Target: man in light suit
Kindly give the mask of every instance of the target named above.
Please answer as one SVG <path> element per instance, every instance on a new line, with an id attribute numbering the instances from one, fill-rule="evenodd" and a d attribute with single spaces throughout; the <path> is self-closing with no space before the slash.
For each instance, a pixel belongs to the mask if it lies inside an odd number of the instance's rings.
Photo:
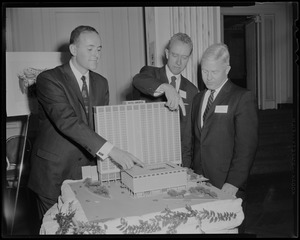
<path id="1" fill-rule="evenodd" d="M 37 92 L 37 97 L 39 104 L 39 132 L 34 144 L 31 159 L 31 168 L 28 186 L 31 189 L 37 194 L 39 215 L 41 220 L 45 213 L 52 205 L 56 203 L 61 189 L 62 182 L 67 179 L 82 179 L 81 166 L 96 165 L 96 157 L 104 159 L 110 156 L 114 161 L 125 169 L 130 168 L 136 163 L 142 164 L 139 160 L 129 153 L 122 150 L 114 146 L 96 133 L 94 129 L 92 106 L 108 105 L 109 101 L 109 92 L 107 80 L 102 76 L 94 72 L 100 59 L 101 41 L 99 34 L 95 29 L 89 26 L 79 26 L 72 31 L 70 38 L 70 51 L 72 55 L 71 60 L 67 63 L 50 70 L 46 70 L 39 75 L 36 82 Z M 81 90 L 84 85 L 82 78 L 84 75 L 87 89 L 87 98 L 84 99 Z"/>
<path id="2" fill-rule="evenodd" d="M 165 101 L 168 108 L 173 111 L 181 108 L 180 115 L 181 136 L 185 128 L 187 114 L 189 113 L 193 98 L 198 92 L 198 88 L 186 78 L 181 75 L 181 72 L 185 69 L 193 49 L 193 45 L 189 35 L 182 33 L 178 33 L 173 35 L 169 42 L 165 52 L 167 60 L 167 64 L 162 67 L 144 66 L 137 75 L 134 76 L 133 81 L 133 98 L 136 100 L 144 100 L 147 102 L 154 102 Z M 174 80 L 174 85 L 172 85 L 172 77 Z"/>
<path id="3" fill-rule="evenodd" d="M 248 90 L 240 87 L 232 83 L 227 76 L 230 70 L 229 55 L 228 49 L 226 45 L 220 43 L 211 45 L 203 54 L 201 61 L 202 78 L 207 88 L 196 95 L 193 101 L 192 107 L 184 137 L 183 156 L 186 165 L 191 167 L 196 173 L 201 174 L 208 179 L 215 186 L 221 189 L 231 195 L 245 199 L 245 195 L 246 185 L 250 170 L 254 160 L 258 143 L 258 115 L 257 102 L 255 96 Z M 213 89 L 215 91 L 212 100 L 209 110 L 205 113 L 206 106 L 209 105 L 209 97 Z"/>

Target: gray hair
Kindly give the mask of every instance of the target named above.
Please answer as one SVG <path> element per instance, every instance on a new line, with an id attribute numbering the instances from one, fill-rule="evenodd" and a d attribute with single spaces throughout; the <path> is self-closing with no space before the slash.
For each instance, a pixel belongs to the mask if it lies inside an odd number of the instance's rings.
<path id="1" fill-rule="evenodd" d="M 230 61 L 230 56 L 227 45 L 222 43 L 215 43 L 217 44 L 213 44 L 208 47 L 203 54 L 201 59 L 201 63 L 206 60 L 211 60 L 216 61 L 221 59 L 225 65 L 226 64 L 229 65 Z"/>
<path id="2" fill-rule="evenodd" d="M 171 45 L 177 40 L 189 45 L 189 46 L 191 50 L 190 55 L 192 52 L 193 48 L 193 44 L 191 39 L 187 34 L 179 32 L 179 33 L 174 34 L 169 41 L 169 42 L 166 48 L 169 50 Z"/>

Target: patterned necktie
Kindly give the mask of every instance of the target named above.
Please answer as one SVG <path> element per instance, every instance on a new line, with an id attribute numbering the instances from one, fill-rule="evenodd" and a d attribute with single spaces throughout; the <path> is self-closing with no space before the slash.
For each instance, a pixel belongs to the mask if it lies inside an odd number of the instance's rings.
<path id="1" fill-rule="evenodd" d="M 84 76 L 82 76 L 81 79 L 83 81 L 82 90 L 82 94 L 84 101 L 86 112 L 88 116 L 89 101 L 88 94 L 88 90 L 86 82 L 86 77 Z"/>
<path id="2" fill-rule="evenodd" d="M 211 106 L 214 99 L 214 95 L 213 97 L 215 90 L 211 90 L 210 96 L 209 96 L 205 111 L 203 115 L 203 121 L 204 123 L 207 114 Z"/>
<path id="3" fill-rule="evenodd" d="M 176 78 L 177 77 L 173 76 L 171 78 L 171 83 L 170 83 L 176 90 Z"/>

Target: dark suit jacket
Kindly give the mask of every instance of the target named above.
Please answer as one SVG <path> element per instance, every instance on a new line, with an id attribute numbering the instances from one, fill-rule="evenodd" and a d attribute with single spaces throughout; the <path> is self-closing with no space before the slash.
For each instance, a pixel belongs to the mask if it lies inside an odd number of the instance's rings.
<path id="1" fill-rule="evenodd" d="M 195 96 L 187 125 L 183 149 L 183 160 L 187 166 L 191 166 L 194 171 L 207 177 L 214 186 L 221 188 L 225 182 L 229 183 L 239 188 L 239 190 L 244 190 L 249 173 L 254 160 L 258 143 L 258 121 L 257 102 L 253 94 L 249 90 L 234 85 L 229 79 L 219 92 L 208 113 L 203 127 L 200 126 L 200 118 L 203 98 L 206 90 L 202 91 Z M 218 110 L 220 105 L 228 106 L 227 113 L 222 113 Z"/>
<path id="2" fill-rule="evenodd" d="M 164 94 L 158 97 L 153 97 L 155 90 L 163 83 L 169 83 L 166 72 L 165 66 L 159 68 L 151 66 L 145 66 L 139 71 L 141 72 L 133 77 L 133 96 L 134 100 L 144 100 L 147 102 L 163 102 L 167 101 L 167 100 Z M 186 103 L 189 105 L 185 105 L 186 112 L 186 116 L 184 118 L 180 109 L 180 116 L 181 136 L 185 128 L 187 117 L 190 111 L 192 103 L 193 98 L 198 92 L 198 88 L 192 83 L 187 79 L 181 75 L 181 83 L 179 89 L 186 92 L 186 98 L 182 98 L 184 103 Z"/>
<path id="3" fill-rule="evenodd" d="M 90 71 L 89 79 L 89 98 L 90 102 L 88 118 L 85 112 L 84 103 L 78 83 L 70 67 L 69 63 L 43 72 L 37 77 L 37 96 L 39 104 L 39 132 L 34 144 L 31 159 L 31 169 L 28 187 L 39 195 L 50 198 L 55 199 L 59 196 L 62 182 L 66 179 L 82 179 L 81 167 L 87 165 L 95 165 L 95 160 L 96 153 L 106 141 L 94 131 L 93 122 L 92 106 L 107 105 L 109 102 L 109 96 L 108 83 L 106 79 L 97 73 Z"/>

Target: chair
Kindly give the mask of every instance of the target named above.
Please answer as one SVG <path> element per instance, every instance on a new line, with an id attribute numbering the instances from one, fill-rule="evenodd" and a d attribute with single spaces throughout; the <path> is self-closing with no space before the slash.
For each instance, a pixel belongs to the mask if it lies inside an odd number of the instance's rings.
<path id="1" fill-rule="evenodd" d="M 6 187 L 4 197 L 4 218 L 8 233 L 10 229 L 10 234 L 12 235 L 14 227 L 14 223 L 17 210 L 18 201 L 20 188 L 23 183 L 27 182 L 27 178 L 24 178 L 29 176 L 29 168 L 28 159 L 31 152 L 31 143 L 27 136 L 29 119 L 30 115 L 23 116 L 16 116 L 11 119 L 21 119 L 23 123 L 21 129 L 20 129 L 23 134 L 11 137 L 6 140 L 6 161 L 5 159 L 6 167 Z M 11 118 L 7 118 L 7 122 L 9 122 Z M 12 193 L 16 193 L 13 196 Z M 29 197 L 27 194 L 27 198 Z"/>
<path id="2" fill-rule="evenodd" d="M 29 170 L 28 158 L 30 154 L 32 146 L 32 145 L 29 139 L 27 137 L 26 142 L 24 154 L 24 159 L 22 163 L 22 157 L 25 137 L 23 136 L 17 135 L 11 137 L 6 140 L 6 165 L 7 163 L 6 172 L 6 186 L 9 188 L 16 188 L 18 183 L 20 173 L 21 171 L 22 178 L 27 177 Z"/>
<path id="3" fill-rule="evenodd" d="M 15 218 L 17 211 L 17 207 L 20 187 L 25 187 L 28 179 L 29 173 L 29 158 L 31 151 L 32 146 L 31 142 L 27 137 L 26 144 L 24 144 L 25 136 L 17 135 L 11 137 L 6 140 L 6 193 L 4 197 L 4 216 L 6 221 L 7 231 L 12 234 L 14 227 Z M 29 196 L 26 190 L 27 202 L 29 197 Z"/>

